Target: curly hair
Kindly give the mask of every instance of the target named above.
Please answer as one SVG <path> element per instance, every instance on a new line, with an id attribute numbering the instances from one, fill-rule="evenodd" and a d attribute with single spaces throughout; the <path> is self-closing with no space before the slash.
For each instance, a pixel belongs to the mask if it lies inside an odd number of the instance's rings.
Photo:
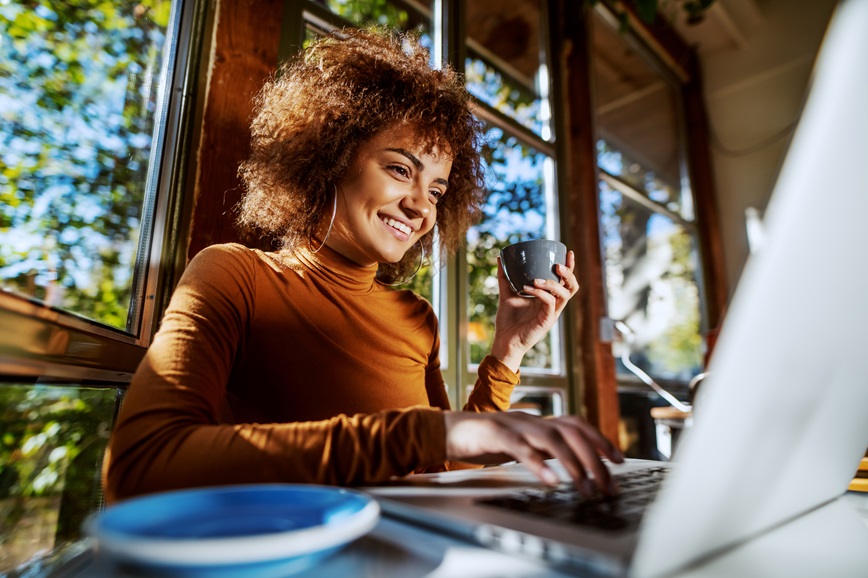
<path id="1" fill-rule="evenodd" d="M 283 65 L 276 76 L 268 80 L 255 99 L 251 131 L 251 154 L 238 170 L 245 190 L 239 208 L 237 223 L 244 232 L 269 238 L 281 248 L 291 248 L 311 238 L 325 211 L 330 211 L 333 188 L 346 174 L 361 144 L 393 125 L 403 123 L 415 129 L 425 153 L 444 150 L 453 158 L 448 193 L 437 204 L 436 227 L 422 238 L 420 248 L 409 251 L 399 263 L 381 263 L 377 277 L 387 283 L 405 277 L 417 268 L 420 250 L 432 256 L 435 229 L 443 256 L 454 251 L 464 240 L 467 229 L 478 220 L 483 200 L 483 173 L 479 150 L 482 126 L 469 109 L 470 99 L 461 77 L 449 68 L 431 69 L 428 52 L 414 35 L 371 30 L 345 29 L 319 39 L 293 59 Z"/>

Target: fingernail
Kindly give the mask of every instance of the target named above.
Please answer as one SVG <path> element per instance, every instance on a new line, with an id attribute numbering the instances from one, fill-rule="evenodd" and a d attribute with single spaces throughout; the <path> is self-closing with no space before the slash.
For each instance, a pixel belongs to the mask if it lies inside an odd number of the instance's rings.
<path id="1" fill-rule="evenodd" d="M 548 468 L 543 468 L 540 472 L 540 476 L 546 484 L 554 486 L 559 484 L 559 478 L 555 472 Z"/>
<path id="2" fill-rule="evenodd" d="M 534 282 L 535 285 L 544 285 L 546 281 L 543 279 L 535 279 Z"/>
<path id="3" fill-rule="evenodd" d="M 523 288 L 524 291 L 527 291 L 535 289 L 534 287 L 526 285 L 524 285 Z"/>

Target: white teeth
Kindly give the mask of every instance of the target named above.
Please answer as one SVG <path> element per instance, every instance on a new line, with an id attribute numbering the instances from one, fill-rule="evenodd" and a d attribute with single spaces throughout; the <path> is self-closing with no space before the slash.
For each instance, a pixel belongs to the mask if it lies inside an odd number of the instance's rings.
<path id="1" fill-rule="evenodd" d="M 412 234 L 412 229 L 406 225 L 400 222 L 390 218 L 384 218 L 383 221 L 388 225 L 399 230 L 400 231 L 408 235 Z"/>

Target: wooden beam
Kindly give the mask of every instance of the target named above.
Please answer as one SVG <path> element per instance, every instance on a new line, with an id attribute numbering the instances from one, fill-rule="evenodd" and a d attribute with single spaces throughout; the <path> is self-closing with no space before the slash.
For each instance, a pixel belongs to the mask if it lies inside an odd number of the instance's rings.
<path id="1" fill-rule="evenodd" d="M 280 43 L 283 0 L 218 0 L 217 12 L 199 148 L 194 207 L 187 255 L 188 259 L 207 246 L 217 243 L 238 241 L 239 237 L 234 227 L 235 206 L 242 195 L 237 172 L 239 164 L 249 153 L 249 123 L 254 96 L 267 78 L 276 71 Z"/>
<path id="2" fill-rule="evenodd" d="M 559 0 L 552 3 L 551 34 L 557 51 L 553 53 L 562 91 L 554 97 L 560 102 L 556 107 L 566 117 L 560 122 L 559 145 L 563 152 L 561 167 L 565 189 L 560 196 L 563 206 L 563 239 L 577 255 L 577 272 L 581 288 L 577 297 L 578 307 L 571 305 L 569 318 L 575 351 L 573 369 L 581 388 L 580 396 L 586 417 L 613 443 L 619 444 L 619 427 L 620 413 L 614 360 L 610 342 L 602 333 L 602 321 L 608 314 L 602 250 L 600 242 L 599 199 L 597 183 L 595 134 L 591 87 L 591 58 L 587 14 L 581 2 Z"/>
<path id="3" fill-rule="evenodd" d="M 702 92 L 702 85 L 698 57 L 693 53 L 689 67 L 691 80 L 683 86 L 688 157 L 688 168 L 693 191 L 701 257 L 702 255 L 705 300 L 708 328 L 712 330 L 719 328 L 723 318 L 728 298 L 728 291 L 720 223 L 720 216 L 715 193 L 714 178 L 709 141 L 709 125 Z"/>

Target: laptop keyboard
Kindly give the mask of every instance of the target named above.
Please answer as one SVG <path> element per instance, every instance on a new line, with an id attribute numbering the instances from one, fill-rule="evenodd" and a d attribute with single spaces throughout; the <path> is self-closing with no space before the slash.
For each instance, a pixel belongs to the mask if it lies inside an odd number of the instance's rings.
<path id="1" fill-rule="evenodd" d="M 564 485 L 554 488 L 527 488 L 506 495 L 480 500 L 478 503 L 520 511 L 547 518 L 560 520 L 566 523 L 586 526 L 608 531 L 619 531 L 637 526 L 647 506 L 654 498 L 662 481 L 668 472 L 668 468 L 655 467 L 613 475 L 621 493 L 615 497 L 605 496 L 598 492 L 590 497 L 585 497 L 572 484 Z"/>

